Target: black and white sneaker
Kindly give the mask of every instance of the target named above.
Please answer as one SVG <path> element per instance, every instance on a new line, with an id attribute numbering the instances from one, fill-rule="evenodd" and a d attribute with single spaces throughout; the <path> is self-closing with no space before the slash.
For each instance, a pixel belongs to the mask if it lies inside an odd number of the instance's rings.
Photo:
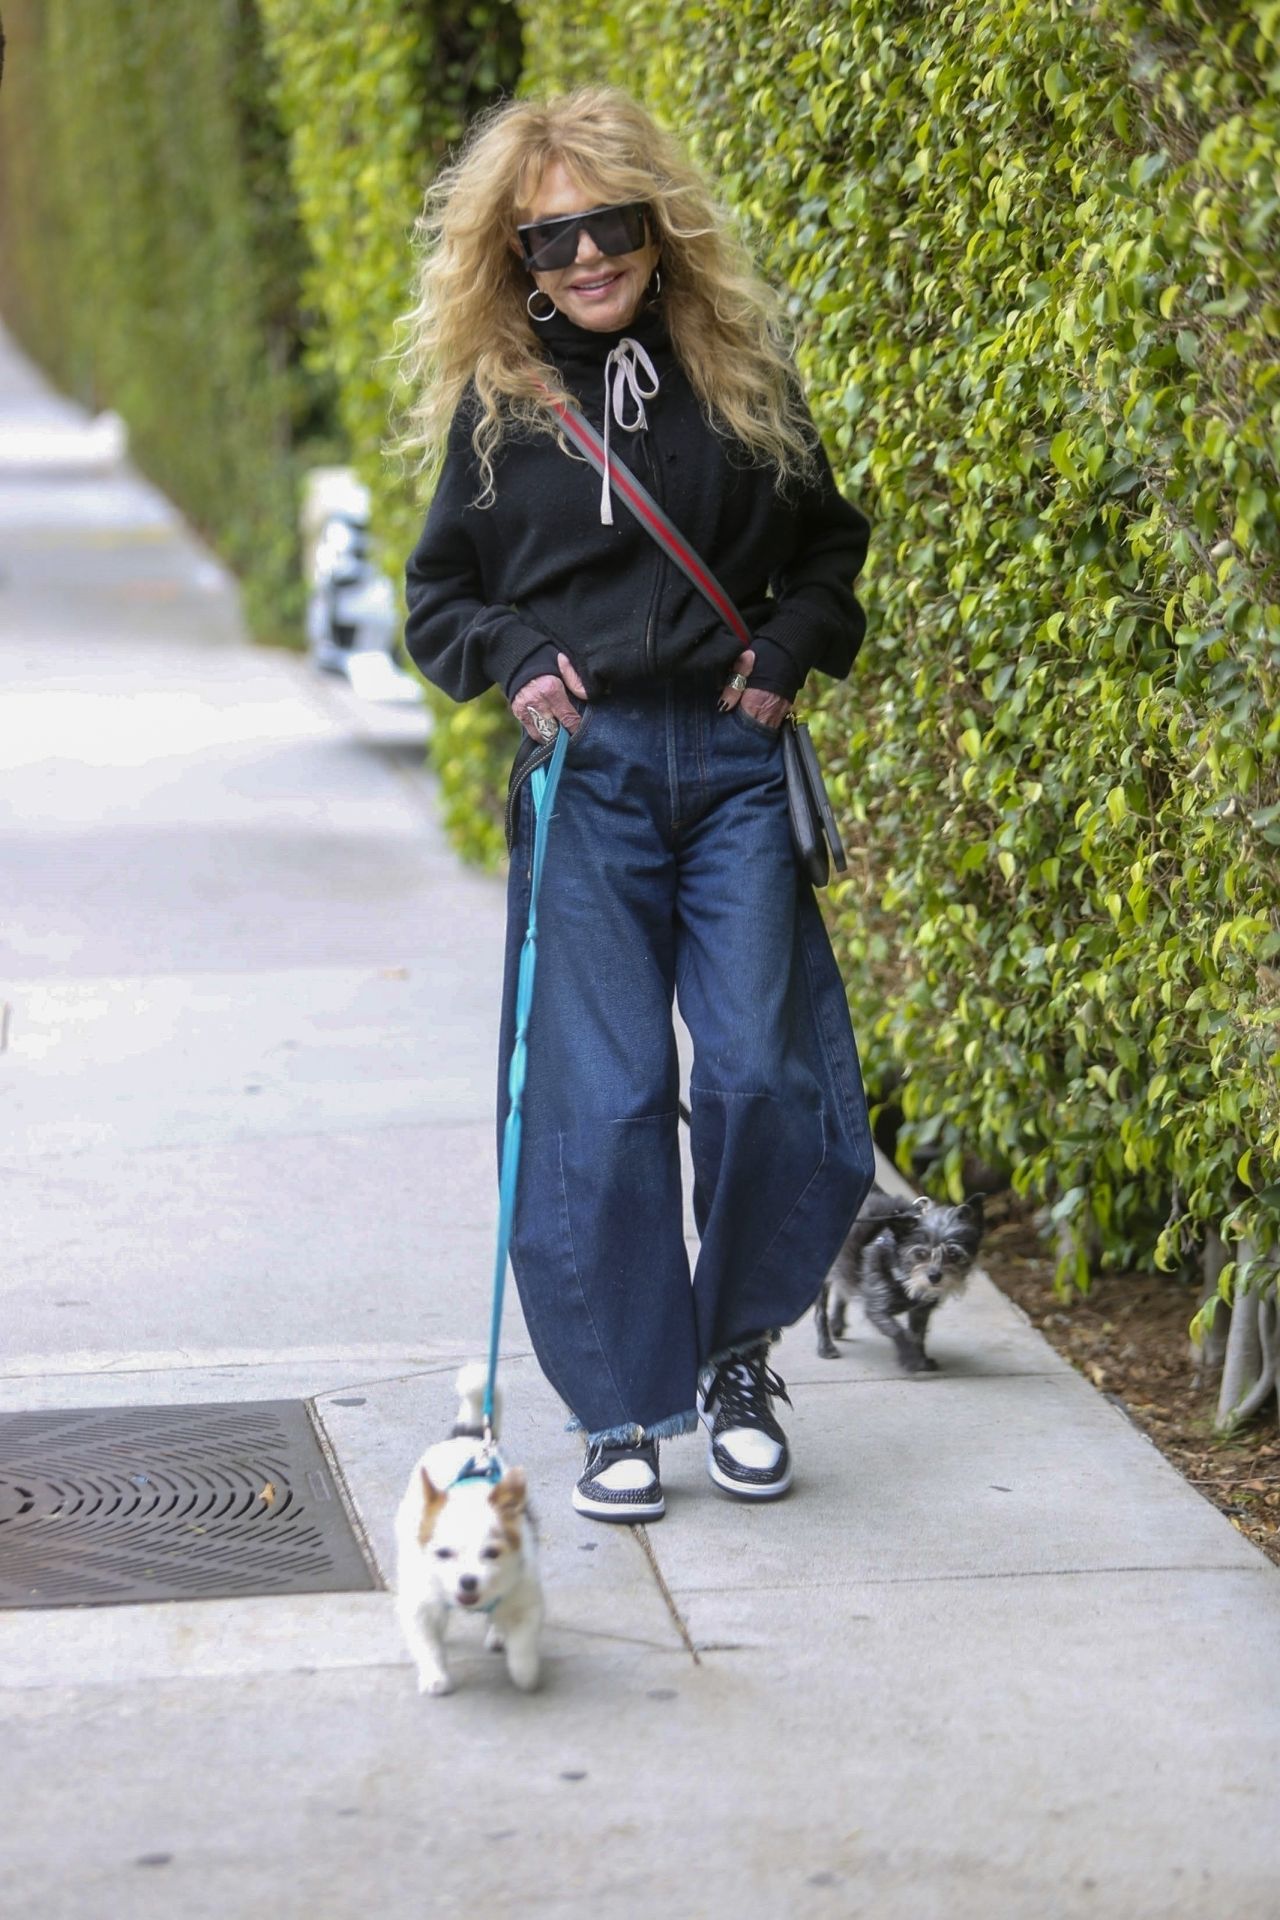
<path id="1" fill-rule="evenodd" d="M 776 1397 L 791 1405 L 784 1383 L 767 1365 L 766 1348 L 723 1361 L 705 1377 L 698 1394 L 698 1413 L 709 1431 L 708 1471 L 713 1483 L 732 1494 L 749 1499 L 777 1498 L 791 1486 L 792 1468 L 786 1437 L 772 1411 L 771 1402 Z"/>
<path id="2" fill-rule="evenodd" d="M 658 1441 L 648 1440 L 632 1446 L 599 1442 L 589 1446 L 583 1471 L 573 1490 L 572 1505 L 579 1512 L 600 1520 L 624 1523 L 648 1522 L 662 1517 L 666 1508 L 658 1470 Z"/>

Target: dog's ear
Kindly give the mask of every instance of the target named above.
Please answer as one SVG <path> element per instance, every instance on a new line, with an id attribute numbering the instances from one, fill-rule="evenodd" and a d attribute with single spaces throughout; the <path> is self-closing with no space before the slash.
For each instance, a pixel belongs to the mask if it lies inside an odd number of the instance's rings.
<path id="1" fill-rule="evenodd" d="M 421 1467 L 420 1472 L 424 1501 L 423 1513 L 419 1523 L 418 1540 L 421 1546 L 426 1546 L 432 1535 L 436 1520 L 446 1500 L 446 1495 L 435 1487 L 425 1467 Z"/>
<path id="2" fill-rule="evenodd" d="M 519 1515 L 524 1509 L 527 1497 L 527 1485 L 525 1473 L 518 1467 L 507 1468 L 500 1480 L 493 1488 L 489 1496 L 490 1501 L 504 1518 L 511 1519 Z"/>

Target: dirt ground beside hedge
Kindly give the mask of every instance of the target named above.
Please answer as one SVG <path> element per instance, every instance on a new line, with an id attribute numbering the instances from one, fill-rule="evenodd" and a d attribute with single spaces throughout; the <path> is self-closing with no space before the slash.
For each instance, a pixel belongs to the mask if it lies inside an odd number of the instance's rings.
<path id="1" fill-rule="evenodd" d="M 1058 1296 L 1052 1285 L 1054 1263 L 1027 1216 L 1002 1195 L 990 1203 L 981 1260 L 994 1282 L 1026 1312 L 1052 1345 L 1122 1409 L 1178 1469 L 1278 1566 L 1280 1562 L 1280 1435 L 1274 1410 L 1230 1443 L 1216 1440 L 1212 1433 L 1217 1381 L 1197 1381 L 1186 1330 L 1197 1303 L 1191 1292 L 1169 1277 L 1138 1273 L 1100 1275 L 1087 1295 Z"/>

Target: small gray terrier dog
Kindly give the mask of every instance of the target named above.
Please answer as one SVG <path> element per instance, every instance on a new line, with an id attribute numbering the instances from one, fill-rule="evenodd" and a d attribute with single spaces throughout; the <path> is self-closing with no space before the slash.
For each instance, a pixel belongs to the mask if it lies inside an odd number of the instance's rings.
<path id="1" fill-rule="evenodd" d="M 840 1357 L 834 1340 L 844 1335 L 848 1300 L 859 1293 L 868 1321 L 894 1343 L 900 1368 L 909 1373 L 937 1371 L 937 1362 L 926 1354 L 925 1341 L 932 1314 L 944 1300 L 962 1292 L 977 1255 L 984 1227 L 982 1195 L 973 1196 L 956 1206 L 932 1202 L 925 1196 L 910 1204 L 873 1187 L 820 1293 L 815 1310 L 818 1354 L 829 1359 Z"/>

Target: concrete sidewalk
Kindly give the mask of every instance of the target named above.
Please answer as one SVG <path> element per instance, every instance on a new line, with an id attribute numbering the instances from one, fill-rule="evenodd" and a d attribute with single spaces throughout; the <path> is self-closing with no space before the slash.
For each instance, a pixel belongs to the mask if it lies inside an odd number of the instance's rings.
<path id="1" fill-rule="evenodd" d="M 578 1450 L 534 1365 L 514 1305 L 507 1324 L 508 1451 L 528 1464 L 541 1516 L 551 1617 L 545 1690 L 525 1699 L 460 1630 L 456 1695 L 420 1700 L 381 1592 L 0 1613 L 0 1913 L 30 1920 L 352 1920 L 358 1916 L 817 1916 L 1271 1920 L 1280 1906 L 1280 1576 L 984 1281 L 937 1322 L 938 1377 L 903 1379 L 885 1342 L 858 1327 L 838 1363 L 817 1361 L 807 1326 L 788 1335 L 778 1361 L 795 1399 L 796 1492 L 774 1509 L 747 1511 L 711 1491 L 697 1440 L 664 1450 L 669 1516 L 646 1534 L 593 1526 L 567 1505 Z M 1 338 L 0 525 L 0 997 L 10 1002 L 0 1146 L 6 1248 L 0 1280 L 0 1410 L 312 1398 L 384 1570 L 394 1504 L 420 1445 L 446 1428 L 457 1361 L 484 1349 L 494 1216 L 492 1114 L 502 889 L 456 864 L 435 821 L 418 714 L 363 709 L 299 660 L 246 645 L 229 581 L 160 497 L 110 456 Z"/>

